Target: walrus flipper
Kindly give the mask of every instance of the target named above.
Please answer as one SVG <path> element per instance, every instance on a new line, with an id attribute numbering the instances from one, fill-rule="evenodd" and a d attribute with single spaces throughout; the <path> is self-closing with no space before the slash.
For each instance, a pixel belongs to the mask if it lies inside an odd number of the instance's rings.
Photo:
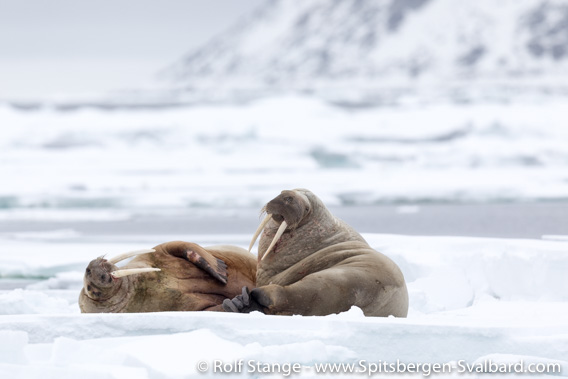
<path id="1" fill-rule="evenodd" d="M 249 290 L 245 285 L 242 290 L 242 294 L 237 296 L 232 299 L 225 299 L 222 304 L 223 308 L 226 312 L 243 313 L 249 313 L 255 311 L 259 311 L 263 313 L 265 308 L 252 297 Z"/>
<path id="2" fill-rule="evenodd" d="M 187 251 L 187 259 L 198 267 L 203 270 L 222 283 L 225 284 L 227 283 L 227 266 L 223 260 L 214 257 L 208 253 L 206 253 L 210 256 L 204 256 L 204 255 L 192 250 Z"/>
<path id="3" fill-rule="evenodd" d="M 227 284 L 228 275 L 227 272 L 227 264 L 222 260 L 217 258 L 202 247 L 194 243 L 184 242 L 174 242 L 172 243 L 168 243 L 164 248 L 166 253 L 180 258 L 185 259 L 201 269 L 223 284 Z"/>

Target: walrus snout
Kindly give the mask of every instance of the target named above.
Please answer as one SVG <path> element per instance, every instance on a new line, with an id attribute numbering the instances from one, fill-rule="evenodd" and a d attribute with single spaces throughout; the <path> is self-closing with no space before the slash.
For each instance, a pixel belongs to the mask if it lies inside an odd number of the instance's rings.
<path id="1" fill-rule="evenodd" d="M 256 230 L 249 246 L 249 253 L 256 240 L 264 228 L 271 219 L 280 225 L 271 243 L 267 249 L 261 256 L 259 251 L 259 259 L 262 260 L 270 253 L 272 249 L 287 229 L 294 229 L 298 227 L 302 221 L 311 211 L 311 204 L 307 196 L 302 192 L 298 190 L 285 190 L 278 196 L 272 200 L 263 208 L 263 212 L 267 212 L 267 215 Z"/>

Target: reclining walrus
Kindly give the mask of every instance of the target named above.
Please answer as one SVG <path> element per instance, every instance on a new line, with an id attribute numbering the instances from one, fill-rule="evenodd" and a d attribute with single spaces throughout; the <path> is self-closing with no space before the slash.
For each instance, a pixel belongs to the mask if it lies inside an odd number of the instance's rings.
<path id="1" fill-rule="evenodd" d="M 258 287 L 250 292 L 245 287 L 242 294 L 231 300 L 225 300 L 223 305 L 226 311 L 247 312 L 258 310 L 268 314 L 287 315 L 326 315 L 346 311 L 352 306 L 359 306 L 367 316 L 390 316 L 406 317 L 408 310 L 408 294 L 403 275 L 398 266 L 386 256 L 372 249 L 361 236 L 349 225 L 333 216 L 320 200 L 310 191 L 303 189 L 284 191 L 262 208 L 268 214 L 257 230 L 250 245 L 250 249 L 261 232 L 265 228 L 260 239 L 256 283 Z"/>
<path id="2" fill-rule="evenodd" d="M 214 246 L 204 248 L 194 243 L 176 241 L 161 244 L 152 249 L 136 251 L 123 254 L 111 259 L 100 257 L 90 262 L 85 272 L 84 285 L 79 297 L 79 305 L 82 313 L 114 312 L 203 311 L 223 311 L 221 304 L 224 299 L 231 298 L 239 294 L 243 286 L 255 287 L 256 261 L 255 257 L 244 249 L 233 246 Z M 137 256 L 119 270 L 117 263 L 133 256 Z"/>

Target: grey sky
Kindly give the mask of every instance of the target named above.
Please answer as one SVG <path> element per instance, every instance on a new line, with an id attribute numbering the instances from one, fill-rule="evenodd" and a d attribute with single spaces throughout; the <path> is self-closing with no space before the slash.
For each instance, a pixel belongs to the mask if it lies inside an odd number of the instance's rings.
<path id="1" fill-rule="evenodd" d="M 121 88 L 132 88 L 150 81 L 155 72 L 173 62 L 193 48 L 203 43 L 235 22 L 239 16 L 249 12 L 260 4 L 262 0 L 111 0 L 90 1 L 82 0 L 0 0 L 0 99 L 27 99 L 45 96 L 88 93 Z"/>

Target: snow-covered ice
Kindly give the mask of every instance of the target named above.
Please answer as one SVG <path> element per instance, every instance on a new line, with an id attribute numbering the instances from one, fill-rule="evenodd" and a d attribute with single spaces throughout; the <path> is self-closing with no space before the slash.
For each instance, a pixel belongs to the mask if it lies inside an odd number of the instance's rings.
<path id="1" fill-rule="evenodd" d="M 149 247 L 142 238 L 137 246 L 129 242 L 66 242 L 61 231 L 54 231 L 58 239 L 50 239 L 47 232 L 40 238 L 23 241 L 13 237 L 3 237 L 0 241 L 1 248 L 0 277 L 34 277 L 42 279 L 21 289 L 0 291 L 0 372 L 7 377 L 42 378 L 90 377 L 105 378 L 183 378 L 198 375 L 198 362 L 208 362 L 207 376 L 213 376 L 215 360 L 228 364 L 244 360 L 243 376 L 264 378 L 266 374 L 248 372 L 246 362 L 301 364 L 303 376 L 316 376 L 315 363 L 404 362 L 443 363 L 464 361 L 471 365 L 488 359 L 494 362 L 553 362 L 564 368 L 560 375 L 568 375 L 568 282 L 565 276 L 568 266 L 566 241 L 553 240 L 493 239 L 456 237 L 427 237 L 375 234 L 364 235 L 370 244 L 396 261 L 404 272 L 410 295 L 410 310 L 408 318 L 366 318 L 357 307 L 341 314 L 322 317 L 247 315 L 200 312 L 172 312 L 141 314 L 80 314 L 77 302 L 84 268 L 91 259 L 102 254 L 114 254 L 135 248 Z M 208 240 L 198 241 L 205 245 L 226 239 L 224 235 L 210 235 Z M 234 243 L 246 247 L 249 235 L 234 235 Z M 143 238 L 165 241 L 168 235 Z"/>
<path id="2" fill-rule="evenodd" d="M 74 210 L 89 208 L 92 220 L 127 219 L 132 208 L 175 209 L 191 207 L 260 206 L 284 188 L 308 187 L 329 205 L 371 204 L 396 202 L 565 200 L 568 192 L 567 162 L 568 120 L 564 98 L 540 98 L 503 104 L 488 102 L 463 104 L 421 102 L 418 97 L 399 106 L 356 109 L 335 107 L 313 98 L 292 96 L 261 100 L 245 105 L 196 105 L 192 107 L 155 110 L 116 110 L 84 109 L 64 112 L 49 107 L 27 112 L 0 105 L 0 177 L 9 178 L 0 188 L 0 221 L 12 218 L 54 220 L 63 217 L 53 209 L 65 210 L 66 217 L 83 217 Z"/>

